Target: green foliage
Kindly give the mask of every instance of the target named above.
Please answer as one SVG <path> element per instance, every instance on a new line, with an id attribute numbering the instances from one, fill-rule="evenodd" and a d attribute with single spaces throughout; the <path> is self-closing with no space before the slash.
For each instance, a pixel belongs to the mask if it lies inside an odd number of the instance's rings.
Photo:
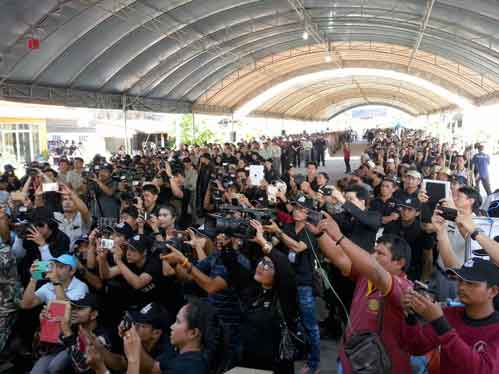
<path id="1" fill-rule="evenodd" d="M 217 140 L 215 133 L 208 128 L 204 128 L 203 124 L 196 124 L 196 127 L 194 133 L 195 138 L 193 140 L 193 130 L 192 126 L 193 122 L 193 118 L 192 114 L 185 114 L 182 118 L 180 125 L 181 129 L 181 140 L 182 144 L 192 145 L 193 144 L 200 145 L 205 143 L 216 142 Z"/>
<path id="2" fill-rule="evenodd" d="M 49 151 L 47 150 L 43 150 L 41 153 L 41 155 L 44 160 L 48 160 L 49 158 Z"/>

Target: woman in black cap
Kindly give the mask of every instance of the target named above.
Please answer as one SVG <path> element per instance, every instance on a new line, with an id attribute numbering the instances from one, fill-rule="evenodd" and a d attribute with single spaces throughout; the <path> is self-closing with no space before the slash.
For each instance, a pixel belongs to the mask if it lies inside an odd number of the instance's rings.
<path id="1" fill-rule="evenodd" d="M 291 331 L 295 330 L 298 313 L 297 292 L 294 273 L 287 258 L 283 253 L 272 249 L 272 245 L 264 238 L 262 225 L 257 220 L 252 220 L 251 225 L 256 231 L 256 237 L 252 240 L 261 247 L 264 254 L 254 273 L 250 272 L 239 264 L 234 251 L 227 251 L 223 253 L 224 264 L 228 270 L 230 285 L 238 290 L 243 310 L 242 333 L 242 358 L 240 366 L 272 371 L 279 374 L 294 374 L 294 365 L 293 360 L 282 359 L 280 348 L 282 328 L 285 324 Z"/>

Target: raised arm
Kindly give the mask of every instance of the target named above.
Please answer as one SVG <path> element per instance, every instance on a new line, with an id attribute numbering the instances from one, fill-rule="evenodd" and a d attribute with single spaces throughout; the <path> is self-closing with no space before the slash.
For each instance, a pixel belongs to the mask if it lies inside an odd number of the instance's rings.
<path id="1" fill-rule="evenodd" d="M 351 267 L 354 267 L 356 272 L 364 276 L 370 280 L 381 293 L 386 294 L 390 291 L 392 283 L 392 277 L 376 260 L 373 256 L 344 236 L 339 229 L 338 225 L 330 225 L 328 235 L 343 251 L 346 256 L 350 259 Z M 343 265 L 346 271 L 347 265 L 347 261 L 343 258 Z M 331 221 L 335 222 L 332 218 Z"/>

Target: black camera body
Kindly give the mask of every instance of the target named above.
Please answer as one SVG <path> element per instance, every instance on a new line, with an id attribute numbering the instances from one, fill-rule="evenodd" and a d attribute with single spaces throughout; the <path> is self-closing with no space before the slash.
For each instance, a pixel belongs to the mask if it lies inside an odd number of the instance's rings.
<path id="1" fill-rule="evenodd" d="M 250 224 L 250 220 L 254 219 L 258 221 L 263 225 L 269 225 L 274 218 L 275 220 L 275 211 L 271 209 L 253 209 L 243 208 L 232 205 L 223 205 L 219 207 L 222 214 L 214 214 L 208 216 L 205 222 L 205 227 L 208 232 L 217 233 L 225 233 L 226 235 L 242 239 L 251 239 L 255 237 L 256 231 Z M 235 218 L 231 216 L 235 212 L 239 212 L 242 218 Z"/>
<path id="2" fill-rule="evenodd" d="M 455 222 L 456 219 L 458 214 L 457 210 L 455 209 L 439 206 L 438 208 L 442 213 L 439 215 L 441 216 L 446 220 L 450 221 Z"/>

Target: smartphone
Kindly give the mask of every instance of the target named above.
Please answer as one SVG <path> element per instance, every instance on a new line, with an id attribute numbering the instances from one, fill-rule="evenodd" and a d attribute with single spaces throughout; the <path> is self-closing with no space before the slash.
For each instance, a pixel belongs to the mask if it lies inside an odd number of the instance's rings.
<path id="1" fill-rule="evenodd" d="M 133 324 L 133 320 L 131 316 L 128 312 L 125 312 L 125 314 L 122 323 L 122 328 L 123 332 L 130 330 Z"/>
<path id="2" fill-rule="evenodd" d="M 42 186 L 42 192 L 46 193 L 47 192 L 56 192 L 59 190 L 59 186 L 58 183 L 43 183 Z"/>
<path id="3" fill-rule="evenodd" d="M 36 270 L 34 271 L 32 275 L 33 279 L 37 280 L 41 280 L 45 279 L 47 272 L 51 270 L 53 265 L 52 262 L 48 261 L 38 261 L 36 265 Z"/>
<path id="4" fill-rule="evenodd" d="M 114 240 L 110 239 L 106 239 L 102 238 L 100 242 L 101 247 L 108 250 L 112 250 L 114 246 Z"/>

